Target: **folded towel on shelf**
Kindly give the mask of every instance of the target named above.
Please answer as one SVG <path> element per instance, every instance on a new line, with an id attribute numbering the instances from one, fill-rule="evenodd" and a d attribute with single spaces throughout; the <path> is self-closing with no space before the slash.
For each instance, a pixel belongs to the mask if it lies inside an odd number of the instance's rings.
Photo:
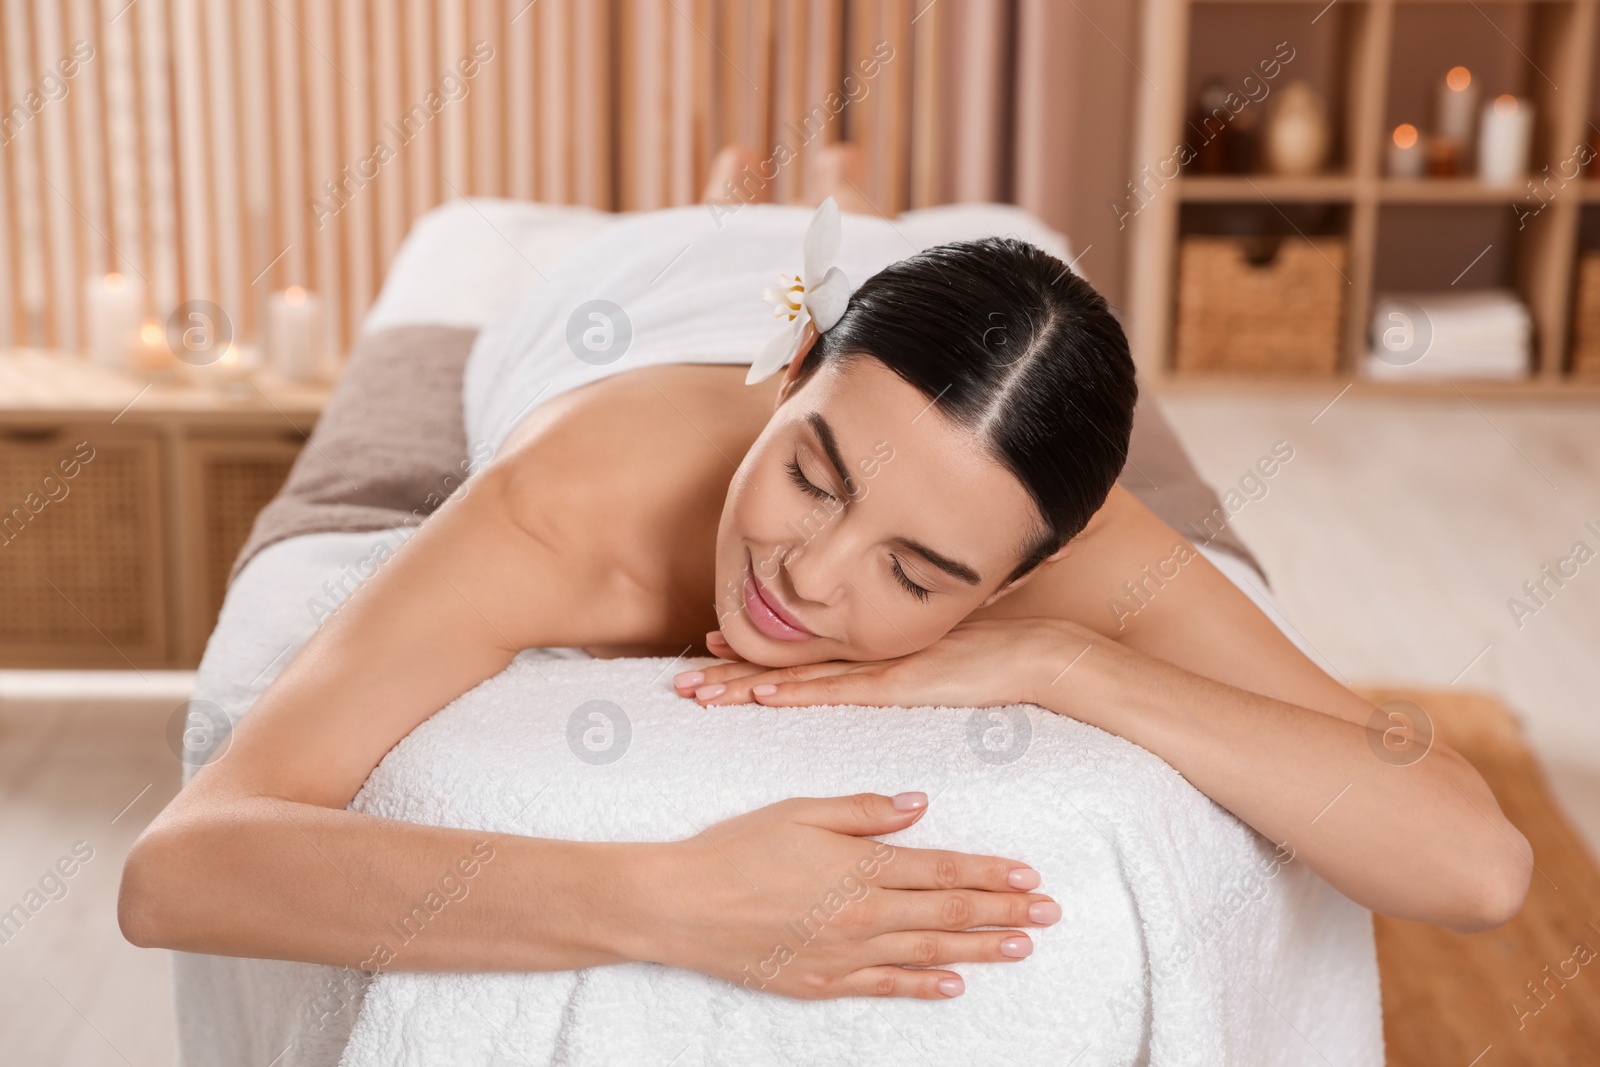
<path id="1" fill-rule="evenodd" d="M 1521 378 L 1529 373 L 1533 332 L 1531 316 L 1525 303 L 1511 290 L 1474 290 L 1459 292 L 1378 293 L 1374 300 L 1370 347 L 1362 367 L 1365 377 L 1384 380 L 1439 379 L 1460 377 Z"/>
<path id="2" fill-rule="evenodd" d="M 577 839 L 668 840 L 785 796 L 924 789 L 933 798 L 928 814 L 909 830 L 884 838 L 895 846 L 948 848 L 1014 857 L 1035 866 L 1066 914 L 1058 925 L 1035 932 L 1036 953 L 1018 964 L 959 965 L 968 993 L 947 1003 L 850 999 L 809 1003 L 757 993 L 693 972 L 640 963 L 543 974 L 382 973 L 369 985 L 355 972 L 304 964 L 175 953 L 184 1065 L 256 1062 L 291 1067 L 521 1063 L 611 1063 L 804 1062 L 1079 1064 L 1380 1064 L 1384 1055 L 1371 916 L 1205 797 L 1159 758 L 1113 735 L 1032 706 L 922 709 L 699 707 L 671 692 L 671 672 L 702 661 L 566 659 L 531 651 L 412 731 L 375 770 L 351 807 L 414 822 Z M 408 530 L 299 536 L 262 550 L 233 585 L 197 680 L 196 699 L 214 701 L 236 721 L 316 627 L 325 584 L 380 543 L 393 547 Z M 584 760 L 569 724 L 589 700 L 606 701 L 628 720 L 626 750 L 610 763 Z M 1239 582 L 1242 564 L 1203 548 Z"/>

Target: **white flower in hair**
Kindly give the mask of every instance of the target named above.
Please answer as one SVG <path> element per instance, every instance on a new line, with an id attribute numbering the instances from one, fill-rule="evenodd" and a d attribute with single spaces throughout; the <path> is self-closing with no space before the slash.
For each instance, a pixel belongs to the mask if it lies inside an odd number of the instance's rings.
<path id="1" fill-rule="evenodd" d="M 802 275 L 779 275 L 783 285 L 766 287 L 762 298 L 775 308 L 775 317 L 786 320 L 787 326 L 771 339 L 752 363 L 745 384 L 755 384 L 787 366 L 807 334 L 807 325 L 813 325 L 819 334 L 831 328 L 843 314 L 852 292 L 844 273 L 830 262 L 837 256 L 841 238 L 840 213 L 836 201 L 830 196 L 821 203 L 809 224 L 804 238 Z"/>

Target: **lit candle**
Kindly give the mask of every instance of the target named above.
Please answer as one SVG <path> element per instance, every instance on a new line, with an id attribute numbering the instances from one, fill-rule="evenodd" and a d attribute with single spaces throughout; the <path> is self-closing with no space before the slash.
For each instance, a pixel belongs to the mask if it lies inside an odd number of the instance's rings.
<path id="1" fill-rule="evenodd" d="M 92 362 L 109 369 L 126 370 L 129 365 L 130 349 L 138 334 L 144 294 L 142 285 L 118 273 L 86 279 L 84 298 L 87 323 L 87 352 Z"/>
<path id="2" fill-rule="evenodd" d="M 128 353 L 128 362 L 134 369 L 153 376 L 163 375 L 175 368 L 176 358 L 167 342 L 166 333 L 160 322 L 154 319 L 146 319 L 139 327 L 136 337 Z"/>
<path id="3" fill-rule="evenodd" d="M 259 365 L 259 351 L 252 346 L 245 346 L 231 343 L 221 347 L 213 360 L 205 363 L 187 364 L 186 371 L 191 381 L 223 391 L 236 391 L 247 383 Z"/>
<path id="4" fill-rule="evenodd" d="M 1465 149 L 1471 137 L 1477 108 L 1478 88 L 1474 86 L 1470 71 L 1465 66 L 1454 66 L 1446 75 L 1437 90 L 1437 134 L 1459 141 Z"/>
<path id="5" fill-rule="evenodd" d="M 1506 93 L 1498 97 L 1483 109 L 1479 133 L 1479 177 L 1487 184 L 1514 186 L 1522 182 L 1526 174 L 1531 145 L 1533 121 L 1533 108 L 1531 102 Z"/>
<path id="6" fill-rule="evenodd" d="M 273 294 L 268 298 L 266 321 L 267 361 L 275 374 L 289 381 L 315 381 L 325 378 L 328 369 L 324 355 L 326 332 L 321 298 L 299 286 L 292 286 L 282 292 Z"/>
<path id="7" fill-rule="evenodd" d="M 1422 176 L 1426 162 L 1426 157 L 1417 128 L 1408 122 L 1394 128 L 1388 149 L 1387 163 L 1389 176 L 1397 178 L 1416 178 Z"/>

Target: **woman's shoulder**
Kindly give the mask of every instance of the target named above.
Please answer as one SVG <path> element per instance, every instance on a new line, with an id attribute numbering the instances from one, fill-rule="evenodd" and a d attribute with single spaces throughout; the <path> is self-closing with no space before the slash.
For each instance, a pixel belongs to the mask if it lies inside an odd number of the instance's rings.
<path id="1" fill-rule="evenodd" d="M 743 384 L 749 362 L 717 361 L 648 363 L 614 372 L 568 389 L 530 408 L 506 437 L 499 451 L 507 456 L 538 441 L 542 454 L 557 456 L 556 463 L 608 463 L 625 468 L 609 472 L 620 476 L 648 461 L 671 459 L 660 452 L 664 446 L 697 442 L 723 452 L 726 445 L 744 449 L 765 424 L 773 406 L 776 380 L 753 387 Z"/>
<path id="2" fill-rule="evenodd" d="M 744 386 L 744 365 L 672 364 L 639 368 L 572 390 L 531 413 L 486 471 L 498 469 L 504 482 L 504 500 L 515 522 L 583 570 L 605 575 L 646 596 L 685 580 L 683 559 L 707 556 L 702 547 L 713 537 L 730 477 L 770 415 L 772 389 Z"/>

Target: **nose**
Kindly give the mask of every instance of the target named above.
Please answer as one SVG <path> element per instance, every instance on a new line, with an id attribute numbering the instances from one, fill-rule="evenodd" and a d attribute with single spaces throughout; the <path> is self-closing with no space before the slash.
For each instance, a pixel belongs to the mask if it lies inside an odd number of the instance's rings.
<path id="1" fill-rule="evenodd" d="M 790 587 L 796 597 L 805 602 L 830 606 L 837 603 L 847 588 L 851 564 L 856 548 L 847 532 L 833 526 L 816 533 L 807 540 L 794 545 L 786 555 L 782 569 L 787 572 Z"/>

